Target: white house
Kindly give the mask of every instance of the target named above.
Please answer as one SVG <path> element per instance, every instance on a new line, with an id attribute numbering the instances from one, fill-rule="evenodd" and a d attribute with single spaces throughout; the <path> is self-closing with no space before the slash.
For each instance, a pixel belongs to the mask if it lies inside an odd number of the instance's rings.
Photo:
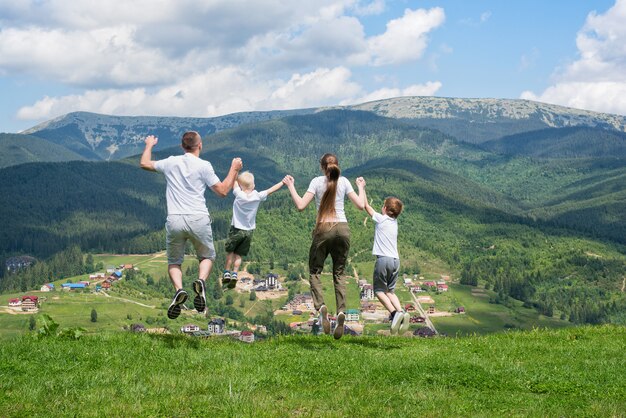
<path id="1" fill-rule="evenodd" d="M 353 322 L 358 322 L 360 318 L 360 314 L 358 310 L 356 309 L 348 309 L 346 312 L 346 321 Z"/>
<path id="2" fill-rule="evenodd" d="M 200 331 L 200 327 L 194 324 L 188 324 L 182 327 L 181 328 L 181 332 L 188 333 L 194 332 L 196 331 Z"/>
<path id="3" fill-rule="evenodd" d="M 211 320 L 208 324 L 208 331 L 213 334 L 220 334 L 224 333 L 225 325 L 225 321 L 220 318 L 219 318 Z"/>
<path id="4" fill-rule="evenodd" d="M 374 300 L 374 292 L 373 285 L 367 284 L 362 287 L 361 292 L 361 300 Z"/>
<path id="5" fill-rule="evenodd" d="M 241 342 L 251 343 L 255 341 L 255 337 L 253 332 L 251 331 L 249 331 L 245 330 L 247 331 L 242 331 L 239 338 Z"/>
<path id="6" fill-rule="evenodd" d="M 40 289 L 41 292 L 48 292 L 55 289 L 54 284 L 50 283 L 47 284 L 44 284 Z"/>

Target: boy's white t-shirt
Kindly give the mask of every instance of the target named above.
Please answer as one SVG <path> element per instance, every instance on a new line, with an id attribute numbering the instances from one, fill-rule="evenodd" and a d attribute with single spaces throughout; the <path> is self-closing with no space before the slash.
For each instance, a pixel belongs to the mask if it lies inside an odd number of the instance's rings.
<path id="1" fill-rule="evenodd" d="M 172 156 L 166 159 L 155 161 L 154 166 L 156 171 L 164 174 L 167 181 L 166 196 L 168 215 L 181 215 L 208 214 L 204 194 L 207 187 L 211 187 L 220 182 L 212 166 L 209 162 L 198 157 L 190 153 L 185 153 L 184 155 Z"/>
<path id="2" fill-rule="evenodd" d="M 385 256 L 399 259 L 397 245 L 398 227 L 397 220 L 386 215 L 375 212 L 372 216 L 372 218 L 375 223 L 375 227 L 374 242 L 372 254 L 379 256 Z"/>
<path id="3" fill-rule="evenodd" d="M 336 218 L 328 221 L 333 222 L 347 222 L 347 219 L 345 215 L 344 204 L 344 200 L 346 195 L 354 190 L 350 182 L 347 178 L 340 176 L 338 180 L 335 204 L 335 212 Z M 314 194 L 315 198 L 316 206 L 318 210 L 324 193 L 327 188 L 327 180 L 326 176 L 320 176 L 311 180 L 310 184 L 307 190 L 307 192 Z"/>
<path id="4" fill-rule="evenodd" d="M 268 195 L 267 191 L 259 192 L 255 190 L 249 193 L 244 192 L 236 183 L 232 191 L 235 196 L 235 198 L 233 205 L 233 214 L 231 224 L 233 227 L 243 230 L 253 230 L 256 226 L 256 214 L 261 201 L 265 201 Z"/>

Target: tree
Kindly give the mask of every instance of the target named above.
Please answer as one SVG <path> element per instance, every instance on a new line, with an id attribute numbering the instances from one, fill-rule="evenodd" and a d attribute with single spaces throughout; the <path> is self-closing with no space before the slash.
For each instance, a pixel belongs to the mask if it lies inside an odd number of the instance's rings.
<path id="1" fill-rule="evenodd" d="M 94 307 L 91 312 L 91 322 L 97 322 L 97 312 Z"/>
<path id="2" fill-rule="evenodd" d="M 93 256 L 91 253 L 89 253 L 86 258 L 85 265 L 85 272 L 87 273 L 91 273 L 95 271 L 94 261 Z"/>
<path id="3" fill-rule="evenodd" d="M 35 315 L 31 315 L 29 321 L 29 330 L 31 331 L 35 330 L 36 326 L 36 320 L 34 316 Z"/>
<path id="4" fill-rule="evenodd" d="M 249 296 L 250 301 L 255 301 L 257 297 L 256 294 L 256 293 L 253 289 L 250 293 L 250 298 Z"/>
<path id="5" fill-rule="evenodd" d="M 232 295 L 228 294 L 225 299 L 225 304 L 228 305 L 232 305 L 234 302 Z"/>

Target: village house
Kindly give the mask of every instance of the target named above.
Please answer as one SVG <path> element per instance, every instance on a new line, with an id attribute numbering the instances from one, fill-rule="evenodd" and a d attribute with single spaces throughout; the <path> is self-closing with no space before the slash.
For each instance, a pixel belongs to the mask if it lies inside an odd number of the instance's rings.
<path id="1" fill-rule="evenodd" d="M 461 306 L 462 307 L 457 307 L 455 311 L 457 313 L 465 313 L 465 308 Z"/>
<path id="2" fill-rule="evenodd" d="M 415 311 L 415 306 L 411 303 L 405 305 L 405 309 L 407 312 L 411 312 Z"/>
<path id="3" fill-rule="evenodd" d="M 410 323 L 423 323 L 425 322 L 425 318 L 420 316 L 413 316 L 411 317 L 410 318 Z"/>
<path id="4" fill-rule="evenodd" d="M 405 286 L 408 286 L 412 284 L 412 279 L 410 278 L 406 278 L 406 276 L 403 280 Z"/>
<path id="5" fill-rule="evenodd" d="M 423 281 L 423 286 L 428 287 L 426 288 L 436 287 L 436 283 L 433 281 L 425 281 L 424 283 Z"/>
<path id="6" fill-rule="evenodd" d="M 124 264 L 120 266 L 120 268 L 125 270 L 129 270 L 134 268 L 133 264 Z"/>
<path id="7" fill-rule="evenodd" d="M 437 287 L 437 291 L 440 292 L 447 292 L 448 290 L 448 285 L 444 284 L 438 284 Z"/>
<path id="8" fill-rule="evenodd" d="M 241 342 L 251 343 L 255 341 L 255 337 L 253 332 L 248 330 L 244 330 L 246 331 L 242 331 L 239 338 Z"/>
<path id="9" fill-rule="evenodd" d="M 375 294 L 374 296 L 374 292 L 373 285 L 369 284 L 367 284 L 362 287 L 360 296 L 361 300 L 374 300 Z"/>
<path id="10" fill-rule="evenodd" d="M 39 300 L 37 296 L 23 296 L 21 300 L 21 303 L 22 311 L 27 311 L 38 310 Z"/>
<path id="11" fill-rule="evenodd" d="M 200 327 L 194 324 L 188 324 L 181 327 L 181 332 L 187 333 L 191 333 L 196 331 L 200 331 Z"/>
<path id="12" fill-rule="evenodd" d="M 41 292 L 48 292 L 54 290 L 55 290 L 55 288 L 54 284 L 50 283 L 46 284 L 44 284 L 40 289 Z"/>
<path id="13" fill-rule="evenodd" d="M 360 318 L 360 314 L 359 310 L 355 309 L 348 309 L 345 314 L 346 314 L 346 321 L 351 322 L 358 322 Z"/>
<path id="14" fill-rule="evenodd" d="M 11 307 L 17 307 L 21 305 L 21 303 L 22 303 L 20 298 L 10 298 L 8 304 Z"/>
<path id="15" fill-rule="evenodd" d="M 293 299 L 287 304 L 282 307 L 283 310 L 288 311 L 293 311 L 297 310 L 302 312 L 307 311 L 314 311 L 313 301 L 312 300 L 312 296 L 308 293 L 299 294 L 295 295 Z"/>
<path id="16" fill-rule="evenodd" d="M 112 274 L 115 270 L 116 269 L 114 265 L 107 265 L 106 268 L 106 273 L 108 274 Z"/>
<path id="17" fill-rule="evenodd" d="M 90 274 L 89 277 L 90 280 L 101 280 L 105 278 L 105 273 L 103 272 L 97 272 L 99 273 Z"/>
<path id="18" fill-rule="evenodd" d="M 105 280 L 102 284 L 102 289 L 107 290 L 111 288 L 111 281 L 107 280 Z"/>
<path id="19" fill-rule="evenodd" d="M 224 319 L 218 318 L 216 319 L 212 319 L 208 324 L 208 331 L 212 334 L 223 334 L 225 330 L 225 323 Z"/>
<path id="20" fill-rule="evenodd" d="M 133 324 L 130 326 L 130 330 L 133 332 L 145 332 L 146 330 L 145 326 L 142 324 L 141 324 L 135 323 L 137 324 Z"/>
<path id="21" fill-rule="evenodd" d="M 63 283 L 61 286 L 63 290 L 71 291 L 72 290 L 84 289 L 88 286 L 84 283 Z"/>

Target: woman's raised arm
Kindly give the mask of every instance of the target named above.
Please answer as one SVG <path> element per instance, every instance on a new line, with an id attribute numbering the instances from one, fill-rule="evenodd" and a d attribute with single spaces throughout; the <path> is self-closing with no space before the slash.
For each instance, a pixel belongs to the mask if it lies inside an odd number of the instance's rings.
<path id="1" fill-rule="evenodd" d="M 288 188 L 292 199 L 296 207 L 300 211 L 302 211 L 310 204 L 314 197 L 313 193 L 307 192 L 301 197 L 295 188 L 295 180 L 291 175 L 287 175 L 283 180 L 283 182 Z"/>
<path id="2" fill-rule="evenodd" d="M 365 203 L 364 199 L 365 195 L 365 182 L 362 177 L 359 177 L 356 182 L 359 192 L 358 196 L 354 191 L 348 193 L 348 197 L 351 201 L 359 210 L 363 210 L 365 207 Z"/>

